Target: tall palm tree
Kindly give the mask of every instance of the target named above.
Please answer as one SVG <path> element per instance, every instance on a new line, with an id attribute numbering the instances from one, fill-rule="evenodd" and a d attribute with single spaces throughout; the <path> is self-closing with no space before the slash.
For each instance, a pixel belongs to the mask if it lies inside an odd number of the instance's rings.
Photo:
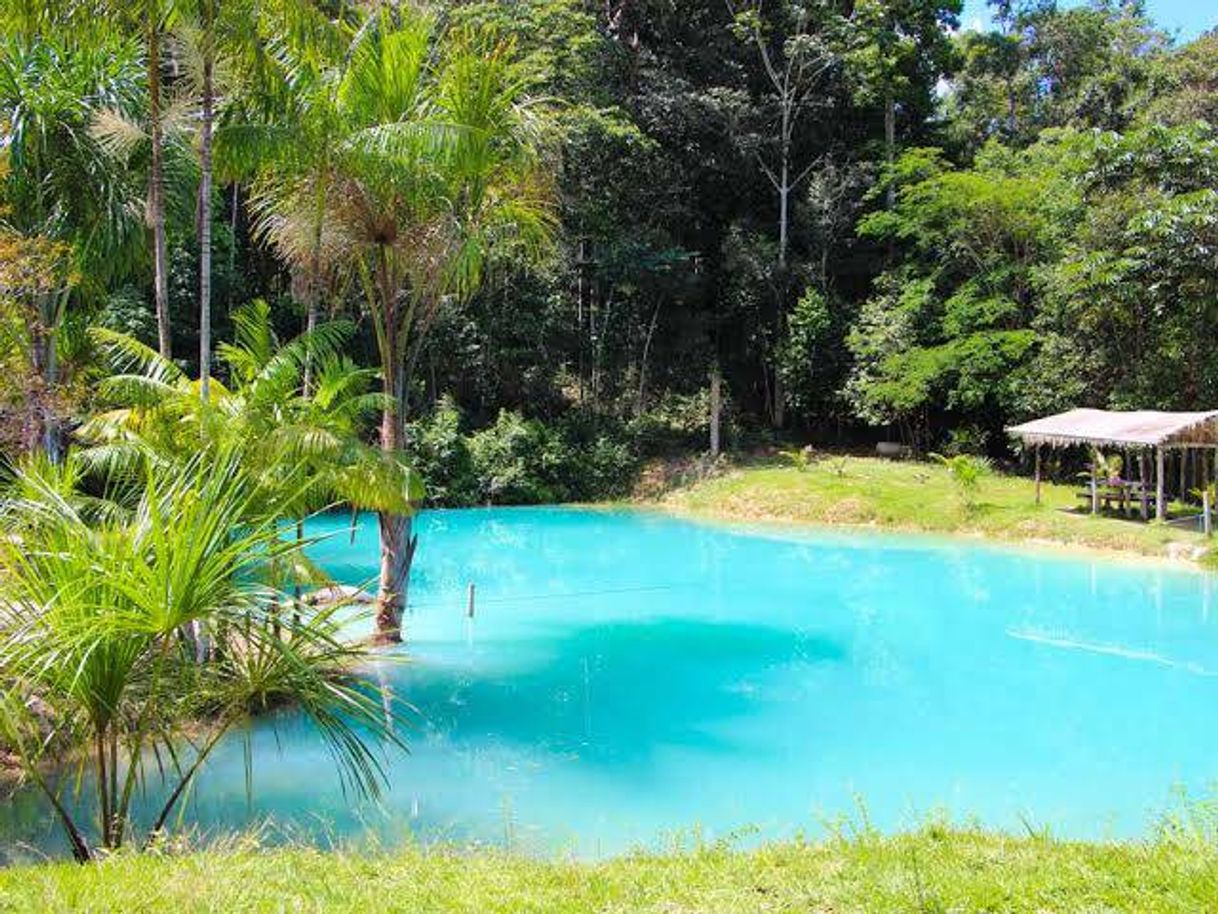
<path id="1" fill-rule="evenodd" d="M 158 345 L 161 356 L 167 359 L 172 357 L 172 338 L 168 306 L 168 259 L 166 226 L 162 58 L 164 36 L 168 28 L 172 10 L 170 0 L 141 0 L 134 9 L 140 18 L 145 40 L 148 102 L 148 121 L 151 151 L 148 190 L 148 220 L 152 235 L 154 278 L 154 300 L 158 331 Z M 125 11 L 131 8 L 126 4 L 121 4 Z"/>
<path id="2" fill-rule="evenodd" d="M 216 98 L 215 89 L 215 72 L 218 40 L 216 0 L 199 0 L 201 31 L 200 137 L 199 142 L 200 178 L 198 194 L 199 276 L 199 354 L 200 396 L 206 402 L 209 397 L 211 370 L 211 273 L 212 243 L 211 238 L 213 163 L 212 153 Z"/>
<path id="3" fill-rule="evenodd" d="M 328 215 L 335 202 L 336 176 L 335 165 L 345 134 L 338 112 L 337 85 L 330 76 L 346 50 L 352 28 L 340 17 L 331 21 L 306 0 L 278 0 L 261 8 L 257 17 L 247 19 L 261 37 L 278 36 L 272 53 L 257 53 L 267 42 L 258 40 L 243 46 L 256 52 L 243 56 L 238 67 L 245 84 L 253 90 L 230 107 L 216 135 L 218 172 L 229 181 L 249 181 L 257 233 L 276 250 L 293 275 L 293 288 L 304 304 L 306 332 L 317 326 L 324 295 L 334 288 L 337 245 Z M 306 389 L 309 385 L 310 366 L 306 366 Z"/>
<path id="4" fill-rule="evenodd" d="M 143 52 L 144 95 L 149 151 L 146 192 L 145 221 L 151 240 L 154 298 L 158 332 L 158 349 L 163 357 L 171 358 L 172 338 L 169 312 L 167 231 L 166 126 L 170 114 L 166 89 L 166 39 L 185 4 L 183 0 L 20 0 L 0 0 L 0 13 L 6 24 L 20 27 L 27 36 L 51 42 L 68 35 L 86 34 L 138 36 Z"/>
<path id="5" fill-rule="evenodd" d="M 212 195 L 215 175 L 213 149 L 221 93 L 238 87 L 242 90 L 225 101 L 240 114 L 244 105 L 237 97 L 238 93 L 254 100 L 254 107 L 275 106 L 283 97 L 284 63 L 308 60 L 312 54 L 332 52 L 339 42 L 340 24 L 328 18 L 311 0 L 226 0 L 192 0 L 189 19 L 193 40 L 188 43 L 197 63 L 198 132 L 199 186 L 198 195 L 200 396 L 208 398 L 212 357 L 211 320 L 211 239 Z M 317 322 L 316 300 L 318 281 L 314 275 L 307 286 L 310 290 L 307 329 L 313 329 Z M 216 72 L 222 63 L 225 72 L 222 78 Z M 234 180 L 244 175 L 232 174 Z"/>
<path id="6" fill-rule="evenodd" d="M 322 252 L 357 283 L 376 336 L 385 400 L 379 442 L 387 456 L 405 451 L 405 419 L 418 358 L 440 308 L 476 291 L 491 259 L 513 253 L 521 260 L 539 255 L 552 230 L 551 190 L 542 167 L 534 114 L 526 96 L 528 81 L 514 60 L 512 47 L 480 32 L 442 31 L 433 17 L 414 6 L 378 12 L 364 24 L 341 59 L 324 64 L 301 83 L 317 141 L 308 158 L 314 169 L 305 176 L 274 167 L 260 171 L 258 205 L 263 228 L 283 251 Z M 381 542 L 377 635 L 383 641 L 399 641 L 415 540 L 409 512 L 378 511 Z"/>

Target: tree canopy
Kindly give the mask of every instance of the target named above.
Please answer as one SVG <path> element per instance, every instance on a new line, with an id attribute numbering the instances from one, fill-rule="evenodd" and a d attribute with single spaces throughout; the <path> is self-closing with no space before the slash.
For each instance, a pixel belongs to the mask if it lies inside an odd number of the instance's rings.
<path id="1" fill-rule="evenodd" d="M 63 271 L 42 263 L 42 282 L 4 284 L 4 357 L 23 370 L 6 373 L 0 407 L 32 431 L 5 439 L 10 451 L 72 441 L 72 429 L 110 406 L 104 376 L 112 369 L 90 326 L 122 332 L 173 357 L 184 378 L 211 377 L 210 351 L 232 341 L 249 301 L 265 301 L 265 322 L 284 340 L 332 320 L 350 322 L 340 355 L 375 372 L 392 408 L 359 430 L 438 480 L 429 498 L 533 498 L 523 492 L 589 491 L 571 478 L 589 441 L 611 441 L 637 461 L 670 448 L 700 447 L 706 434 L 709 375 L 723 377 L 731 440 L 806 439 L 844 443 L 894 436 L 928 450 L 959 441 L 1004 457 L 1003 425 L 1061 405 L 1211 407 L 1217 373 L 1205 344 L 1215 319 L 1215 35 L 1178 44 L 1136 4 L 1107 0 L 1068 9 L 1047 0 L 994 3 L 991 31 L 960 30 L 957 0 L 792 3 L 697 0 L 678 9 L 644 0 L 457 0 L 364 7 L 353 3 L 280 0 L 265 3 L 175 3 L 132 7 L 89 34 L 76 25 L 105 4 L 4 4 L 8 34 L 0 50 L 6 244 L 65 246 Z M 429 444 L 456 435 L 465 450 L 505 415 L 546 427 L 562 469 L 529 471 L 564 483 L 500 487 L 483 477 L 455 489 Z M 157 220 L 165 225 L 165 293 L 158 292 Z M 235 388 L 234 365 L 221 358 L 214 371 L 222 392 Z M 204 116 L 214 125 L 214 160 L 203 156 Z M 159 178 L 152 174 L 153 114 L 159 121 Z M 301 373 L 303 393 L 321 364 Z"/>

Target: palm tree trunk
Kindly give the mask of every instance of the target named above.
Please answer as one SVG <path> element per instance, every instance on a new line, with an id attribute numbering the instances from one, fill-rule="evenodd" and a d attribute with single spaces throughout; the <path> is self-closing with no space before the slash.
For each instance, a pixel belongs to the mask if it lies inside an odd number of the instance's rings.
<path id="1" fill-rule="evenodd" d="M 204 48 L 202 66 L 202 118 L 200 143 L 199 226 L 199 246 L 200 372 L 200 397 L 204 403 L 208 402 L 211 367 L 211 277 L 212 245 L 211 232 L 212 210 L 212 148 L 214 113 L 214 68 L 212 6 L 208 2 L 204 6 Z"/>
<path id="2" fill-rule="evenodd" d="M 380 643 L 390 644 L 402 642 L 402 618 L 406 604 L 410 570 L 417 538 L 412 532 L 412 518 L 382 511 L 378 516 L 381 545 L 381 557 L 378 594 L 376 606 L 376 625 L 375 640 Z"/>
<path id="3" fill-rule="evenodd" d="M 402 617 L 406 604 L 410 570 L 417 541 L 413 535 L 411 517 L 383 511 L 378 513 L 380 540 L 380 570 L 377 600 L 375 640 L 381 643 L 401 643 Z M 404 420 L 406 405 L 406 369 L 399 344 L 399 319 L 397 297 L 389 281 L 386 255 L 382 250 L 378 265 L 378 285 L 382 303 L 383 328 L 382 349 L 383 388 L 389 402 L 382 414 L 381 447 L 386 454 L 396 454 L 402 450 L 405 438 Z"/>
<path id="4" fill-rule="evenodd" d="M 56 331 L 61 318 L 62 297 L 69 293 L 63 292 L 38 295 L 27 316 L 26 322 L 30 340 L 29 358 L 34 380 L 28 399 L 29 408 L 22 437 L 24 446 L 32 451 L 40 449 L 55 464 L 62 459 L 61 430 L 55 399 L 59 378 Z"/>
<path id="5" fill-rule="evenodd" d="M 380 570 L 375 622 L 376 626 L 375 640 L 381 643 L 400 643 L 402 639 L 402 619 L 407 599 L 410 570 L 418 538 L 412 534 L 412 518 L 391 512 L 378 512 L 380 539 Z M 400 408 L 385 408 L 382 416 L 381 439 L 382 448 L 387 454 L 401 451 L 404 435 Z M 402 403 L 402 370 L 399 366 L 388 366 L 385 388 L 396 406 Z"/>
<path id="6" fill-rule="evenodd" d="M 310 258 L 309 273 L 306 283 L 306 323 L 305 332 L 310 338 L 317 326 L 319 314 L 321 275 L 320 258 L 320 230 L 315 235 Z M 303 378 L 303 389 L 306 396 L 310 395 L 312 391 L 313 366 L 310 343 L 306 350 L 306 357 Z"/>
<path id="7" fill-rule="evenodd" d="M 148 197 L 148 214 L 153 236 L 154 272 L 154 292 L 158 331 L 159 354 L 166 359 L 172 358 L 168 305 L 167 251 L 164 198 L 163 129 L 161 107 L 161 35 L 155 13 L 150 13 L 146 34 L 148 60 L 149 110 L 151 141 L 151 164 Z"/>

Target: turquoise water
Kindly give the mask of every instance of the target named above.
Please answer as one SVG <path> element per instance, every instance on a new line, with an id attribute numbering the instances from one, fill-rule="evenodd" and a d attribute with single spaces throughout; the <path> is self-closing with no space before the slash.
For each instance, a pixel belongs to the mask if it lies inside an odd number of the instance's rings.
<path id="1" fill-rule="evenodd" d="M 409 756 L 390 758 L 391 785 L 381 807 L 354 804 L 342 793 L 330 759 L 313 733 L 289 714 L 258 723 L 253 733 L 253 803 L 247 802 L 244 754 L 238 740 L 221 748 L 190 799 L 189 816 L 214 832 L 272 819 L 277 830 L 322 841 L 366 835 L 511 844 L 526 851 L 603 855 L 697 830 L 705 837 L 814 833 L 835 816 L 859 817 L 860 799 L 872 824 L 895 831 L 941 811 L 1019 832 L 1028 824 L 1079 838 L 1140 834 L 1168 807 L 1174 786 L 1203 792 L 1218 775 L 1218 634 L 1210 576 L 1155 566 L 884 534 L 752 532 L 637 512 L 545 508 L 432 512 L 423 516 L 407 628 L 412 662 L 378 670 L 417 711 Z M 313 549 L 316 558 L 344 583 L 365 584 L 375 575 L 376 525 L 364 522 L 351 541 L 346 517 L 318 520 L 309 532 L 334 534 Z M 25 799 L 0 810 L 2 840 L 46 846 L 54 834 L 37 802 Z M 477 584 L 477 617 L 464 615 L 467 583 Z"/>

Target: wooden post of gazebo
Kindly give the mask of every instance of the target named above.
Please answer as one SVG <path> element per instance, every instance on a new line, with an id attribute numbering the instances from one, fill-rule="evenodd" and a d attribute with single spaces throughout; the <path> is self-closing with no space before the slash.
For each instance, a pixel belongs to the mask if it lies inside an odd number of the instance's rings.
<path id="1" fill-rule="evenodd" d="M 1150 492 L 1146 492 L 1146 476 L 1151 475 L 1147 470 L 1150 459 L 1146 457 L 1146 451 L 1138 451 L 1138 479 L 1139 501 L 1141 505 L 1141 514 L 1142 520 L 1150 520 Z"/>
<path id="2" fill-rule="evenodd" d="M 1091 512 L 1093 515 L 1098 514 L 1099 508 L 1099 497 L 1095 457 L 1094 452 L 1090 466 L 1090 480 Z"/>
<path id="3" fill-rule="evenodd" d="M 1041 447 L 1038 443 L 1035 448 L 1035 502 L 1038 507 L 1041 503 L 1042 478 L 1041 455 Z"/>
<path id="4" fill-rule="evenodd" d="M 1164 496 L 1164 484 L 1165 466 L 1164 451 L 1163 447 L 1156 447 L 1156 519 L 1160 521 L 1164 520 L 1166 516 Z"/>

